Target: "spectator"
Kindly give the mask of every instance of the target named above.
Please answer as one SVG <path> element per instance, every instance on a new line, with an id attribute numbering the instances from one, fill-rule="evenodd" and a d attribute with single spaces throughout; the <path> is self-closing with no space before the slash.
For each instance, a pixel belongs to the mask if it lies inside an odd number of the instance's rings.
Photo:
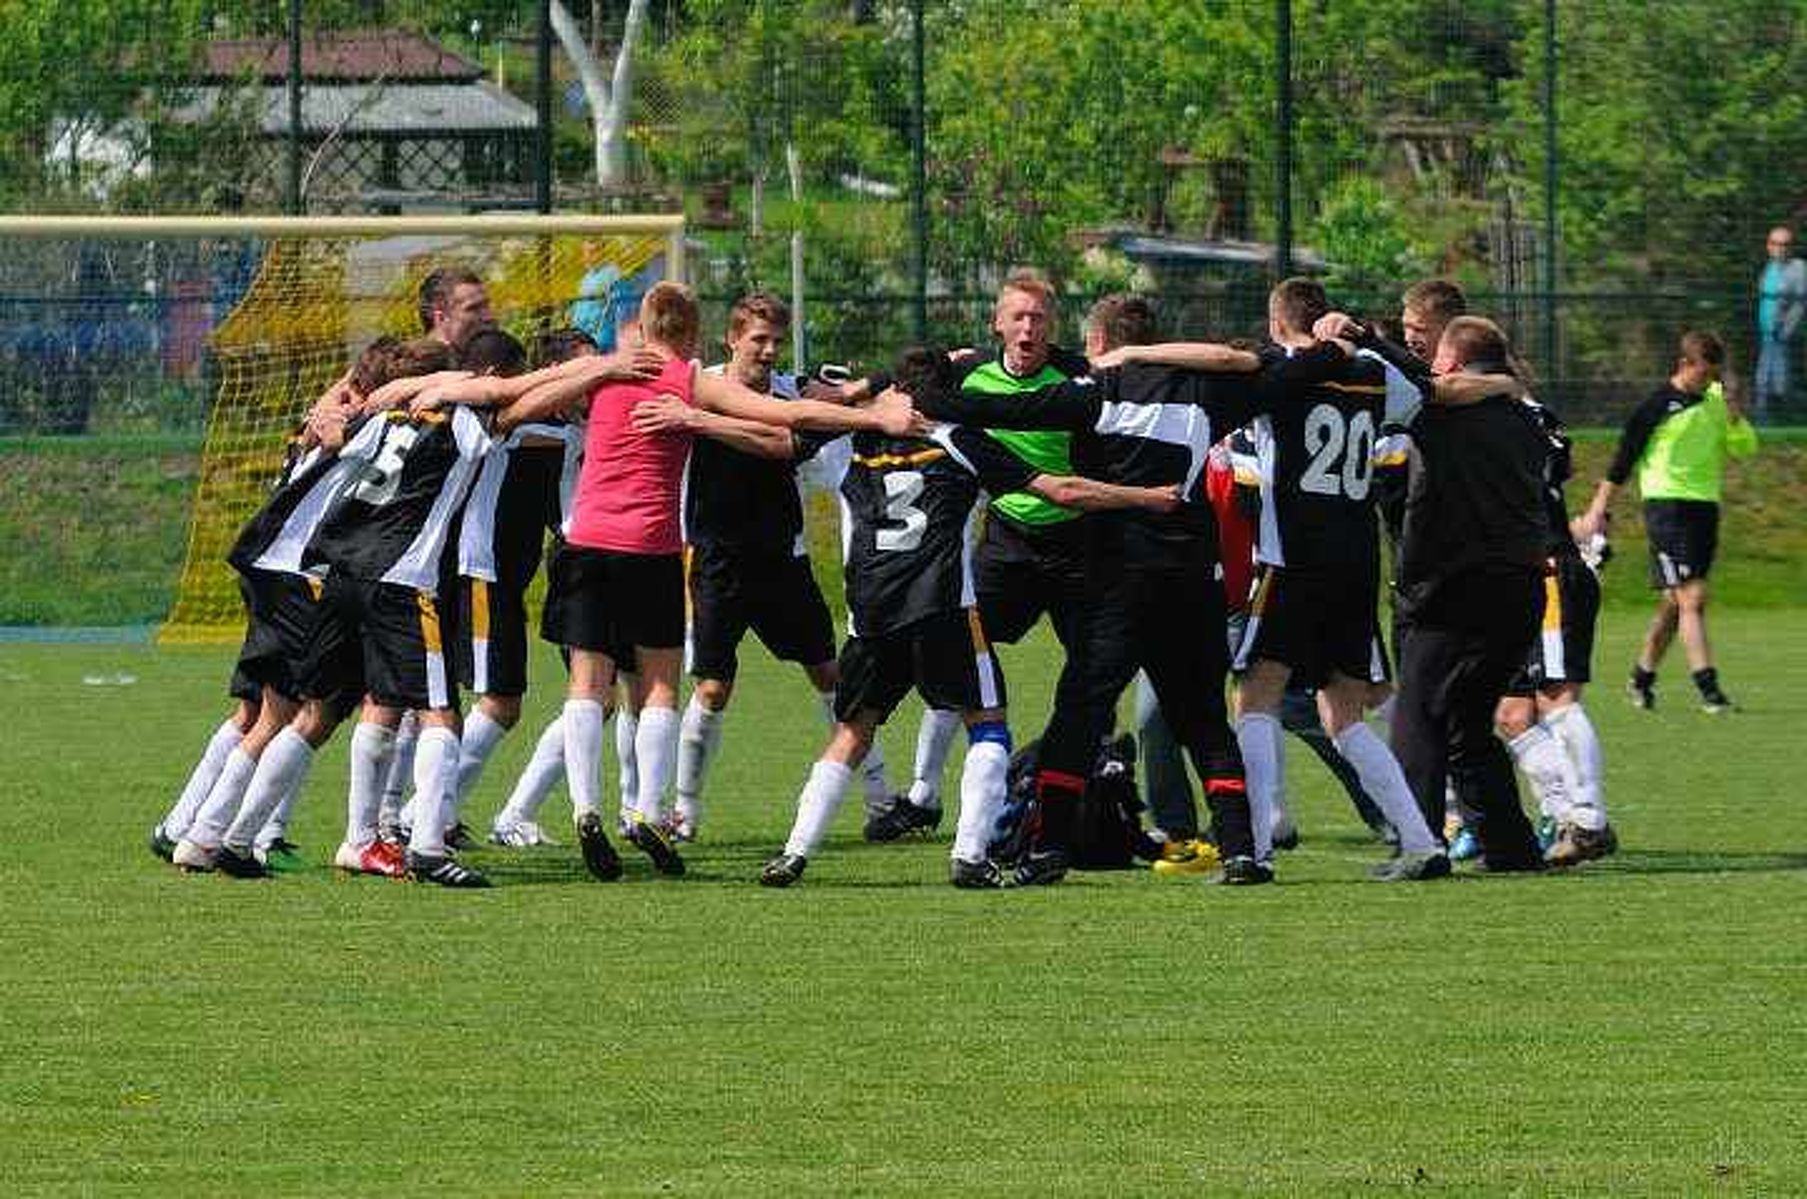
<path id="1" fill-rule="evenodd" d="M 1759 344 L 1755 384 L 1755 415 L 1760 422 L 1770 417 L 1772 400 L 1778 410 L 1786 408 L 1791 398 L 1791 372 L 1804 310 L 1807 310 L 1807 263 L 1794 256 L 1794 235 L 1790 228 L 1780 225 L 1770 231 L 1767 241 L 1768 258 L 1759 279 L 1757 314 Z"/>

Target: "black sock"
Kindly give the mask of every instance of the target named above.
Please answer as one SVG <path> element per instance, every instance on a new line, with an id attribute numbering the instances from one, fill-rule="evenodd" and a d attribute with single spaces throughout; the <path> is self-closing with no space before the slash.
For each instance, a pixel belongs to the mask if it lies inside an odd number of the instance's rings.
<path id="1" fill-rule="evenodd" d="M 1720 693 L 1716 669 L 1709 667 L 1693 672 L 1692 678 L 1702 697 L 1711 698 L 1717 697 Z"/>
<path id="2" fill-rule="evenodd" d="M 1654 685 L 1657 677 L 1655 670 L 1647 670 L 1639 665 L 1634 665 L 1631 677 L 1632 686 L 1640 690 L 1650 690 Z"/>

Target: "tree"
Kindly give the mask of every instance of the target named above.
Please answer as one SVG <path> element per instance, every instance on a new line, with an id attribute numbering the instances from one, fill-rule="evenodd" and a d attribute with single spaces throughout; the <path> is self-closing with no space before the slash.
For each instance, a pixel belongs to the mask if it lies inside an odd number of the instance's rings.
<path id="1" fill-rule="evenodd" d="M 628 166 L 627 144 L 628 114 L 632 105 L 634 52 L 646 20 L 647 0 L 631 0 L 611 78 L 605 81 L 599 63 L 586 43 L 577 24 L 561 0 L 552 0 L 550 7 L 553 30 L 580 77 L 591 114 L 595 140 L 595 166 L 597 186 L 604 188 L 619 188 L 627 182 Z"/>

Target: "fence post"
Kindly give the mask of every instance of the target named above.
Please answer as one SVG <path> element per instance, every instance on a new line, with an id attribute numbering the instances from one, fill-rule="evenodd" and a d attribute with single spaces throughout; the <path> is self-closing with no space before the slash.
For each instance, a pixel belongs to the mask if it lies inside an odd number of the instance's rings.
<path id="1" fill-rule="evenodd" d="M 1291 275 L 1293 270 L 1292 164 L 1294 132 L 1294 113 L 1292 45 L 1293 22 L 1291 0 L 1275 0 L 1276 33 L 1275 58 L 1277 98 L 1276 143 L 1276 207 L 1275 268 L 1277 276 L 1283 278 Z"/>
<path id="2" fill-rule="evenodd" d="M 1544 281 L 1544 319 L 1543 324 L 1544 370 L 1554 385 L 1561 381 L 1561 369 L 1558 360 L 1558 331 L 1556 306 L 1558 256 L 1558 189 L 1559 167 L 1557 93 L 1558 46 L 1556 32 L 1556 0 L 1545 0 L 1544 60 L 1545 159 L 1544 182 L 1545 222 L 1543 271 Z"/>
<path id="3" fill-rule="evenodd" d="M 551 0 L 540 0 L 536 52 L 536 210 L 544 215 L 553 212 L 552 132 L 553 111 L 552 90 L 552 39 Z"/>
<path id="4" fill-rule="evenodd" d="M 912 76 L 912 153 L 914 253 L 913 337 L 916 342 L 925 343 L 928 337 L 927 300 L 928 276 L 928 216 L 926 192 L 926 96 L 924 8 L 923 0 L 913 0 L 911 8 L 913 69 Z"/>
<path id="5" fill-rule="evenodd" d="M 302 97 L 302 47 L 301 0 L 288 0 L 287 26 L 288 58 L 287 98 L 288 116 L 287 173 L 285 210 L 290 216 L 303 214 L 301 144 Z"/>

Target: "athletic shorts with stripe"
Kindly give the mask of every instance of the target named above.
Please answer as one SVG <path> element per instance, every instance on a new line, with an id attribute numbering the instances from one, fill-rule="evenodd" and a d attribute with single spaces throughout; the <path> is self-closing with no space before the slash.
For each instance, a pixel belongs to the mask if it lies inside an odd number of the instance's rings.
<path id="1" fill-rule="evenodd" d="M 306 653 L 319 610 L 317 599 L 318 581 L 291 573 L 253 569 L 239 578 L 240 590 L 247 609 L 247 627 L 235 674 L 249 683 L 255 699 L 266 686 L 286 697 L 296 700 L 300 695 L 296 669 Z"/>
<path id="2" fill-rule="evenodd" d="M 1244 634 L 1232 665 L 1240 673 L 1262 658 L 1289 666 L 1292 684 L 1309 688 L 1322 687 L 1334 672 L 1358 681 L 1385 682 L 1390 674 L 1378 624 L 1378 578 L 1370 573 L 1263 566 L 1258 574 Z"/>
<path id="3" fill-rule="evenodd" d="M 619 653 L 637 646 L 653 649 L 682 648 L 685 638 L 685 603 L 683 570 L 681 554 L 637 554 L 561 544 L 551 559 L 547 600 L 542 616 L 542 638 L 569 648 L 603 652 L 620 663 Z"/>
<path id="4" fill-rule="evenodd" d="M 881 725 L 913 687 L 928 706 L 939 709 L 972 711 L 1006 707 L 1004 678 L 975 608 L 939 613 L 881 635 L 852 637 L 843 645 L 839 658 L 840 679 L 836 694 L 835 713 L 838 721 L 849 722 L 861 713 L 877 713 Z"/>
<path id="5" fill-rule="evenodd" d="M 457 705 L 457 692 L 445 651 L 445 642 L 457 632 L 431 593 L 400 585 L 362 580 L 335 573 L 328 577 L 321 596 L 319 614 L 298 678 L 303 694 L 310 698 L 328 698 L 348 692 L 367 694 L 383 706 L 408 709 L 449 708 Z"/>
<path id="6" fill-rule="evenodd" d="M 1543 578 L 1544 602 L 1539 634 L 1522 669 L 1509 684 L 1508 695 L 1531 696 L 1543 688 L 1567 683 L 1580 684 L 1590 681 L 1592 652 L 1602 592 L 1596 575 L 1578 556 L 1566 555 L 1553 560 Z"/>
<path id="7" fill-rule="evenodd" d="M 688 669 L 696 678 L 732 681 L 737 673 L 737 648 L 750 629 L 776 659 L 812 666 L 835 658 L 834 623 L 806 556 L 789 554 L 750 554 L 699 544 L 690 552 L 688 574 L 691 614 Z"/>
<path id="8" fill-rule="evenodd" d="M 526 692 L 528 647 L 527 620 L 524 590 L 510 585 L 462 576 L 457 581 L 457 621 L 461 634 L 457 642 L 456 663 L 458 683 L 478 695 L 519 696 Z"/>
<path id="9" fill-rule="evenodd" d="M 1691 580 L 1707 578 L 1716 556 L 1720 505 L 1710 501 L 1655 499 L 1645 501 L 1643 511 L 1651 557 L 1650 582 L 1653 589 L 1667 591 Z"/>

